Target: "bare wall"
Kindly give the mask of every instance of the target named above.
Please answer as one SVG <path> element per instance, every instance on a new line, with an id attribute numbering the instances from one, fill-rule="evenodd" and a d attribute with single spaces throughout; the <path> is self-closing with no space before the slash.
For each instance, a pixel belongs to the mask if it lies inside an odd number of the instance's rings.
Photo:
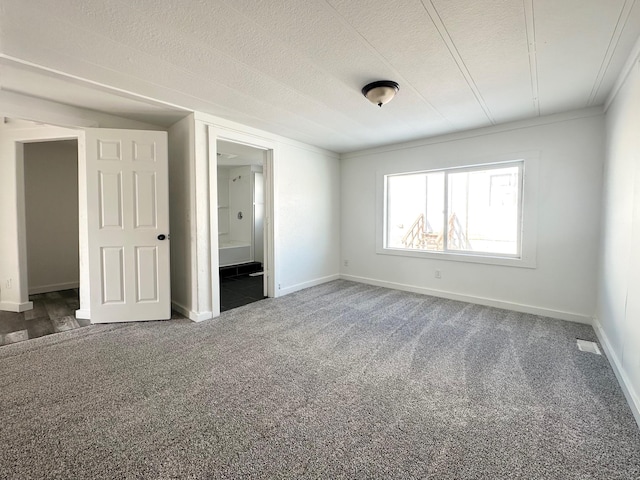
<path id="1" fill-rule="evenodd" d="M 640 425 L 640 135 L 640 66 L 636 58 L 630 73 L 607 112 L 606 119 L 607 138 L 605 179 L 603 202 L 602 247 L 600 253 L 598 299 L 596 318 L 596 327 L 620 378 L 637 420 Z"/>
<path id="2" fill-rule="evenodd" d="M 27 255 L 29 293 L 41 293 L 79 287 L 78 198 L 78 147 L 75 139 L 65 141 L 28 143 L 24 144 L 24 164 Z"/>
<path id="3" fill-rule="evenodd" d="M 195 203 L 193 199 L 194 192 L 192 179 L 194 160 L 194 120 L 192 115 L 177 122 L 168 129 L 169 171 L 170 238 L 171 276 L 171 293 L 173 307 L 177 309 L 183 314 L 188 316 L 195 307 L 195 288 L 196 276 L 193 266 L 194 253 L 192 249 L 191 241 L 195 226 L 193 222 L 194 207 Z"/>
<path id="4" fill-rule="evenodd" d="M 278 274 L 281 294 L 288 293 L 320 281 L 337 278 L 339 272 L 340 238 L 340 170 L 339 161 L 333 156 L 301 148 L 280 142 L 275 189 L 277 212 L 276 249 Z"/>

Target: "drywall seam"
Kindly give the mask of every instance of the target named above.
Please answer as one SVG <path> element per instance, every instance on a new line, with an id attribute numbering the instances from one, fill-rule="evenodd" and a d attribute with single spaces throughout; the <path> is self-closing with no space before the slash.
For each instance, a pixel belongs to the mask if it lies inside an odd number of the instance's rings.
<path id="1" fill-rule="evenodd" d="M 599 92 L 606 74 L 609 68 L 611 61 L 616 50 L 622 33 L 625 28 L 630 14 L 635 3 L 635 0 L 625 0 L 620 12 L 616 26 L 613 32 L 599 70 L 590 95 L 587 105 L 593 105 Z"/>
<path id="2" fill-rule="evenodd" d="M 640 397 L 638 392 L 635 392 L 634 388 L 621 364 L 619 359 L 615 352 L 598 318 L 594 316 L 593 323 L 595 332 L 603 348 L 620 386 L 624 394 L 636 422 L 640 429 Z"/>
<path id="3" fill-rule="evenodd" d="M 540 116 L 539 95 L 539 91 L 538 68 L 535 33 L 535 20 L 533 0 L 526 0 L 523 2 L 524 6 L 524 11 L 526 28 L 527 44 L 529 56 L 529 61 L 531 85 L 533 105 L 537 115 Z"/>
<path id="4" fill-rule="evenodd" d="M 604 112 L 606 113 L 624 84 L 637 62 L 640 61 L 640 36 L 634 46 L 615 83 L 608 96 L 604 104 Z"/>
<path id="5" fill-rule="evenodd" d="M 492 125 L 495 125 L 496 123 L 491 111 L 483 97 L 481 92 L 464 60 L 458 50 L 446 26 L 432 0 L 420 0 L 423 6 L 439 34 L 443 42 L 447 48 L 452 58 L 468 85 L 479 105 Z"/>
<path id="6" fill-rule="evenodd" d="M 377 286 L 416 293 L 465 302 L 530 314 L 579 323 L 583 324 L 592 325 L 592 318 L 587 315 L 545 308 L 488 298 L 469 295 L 460 294 L 448 291 L 432 289 L 418 286 L 399 283 L 365 277 L 341 274 L 340 278 L 346 280 Z"/>

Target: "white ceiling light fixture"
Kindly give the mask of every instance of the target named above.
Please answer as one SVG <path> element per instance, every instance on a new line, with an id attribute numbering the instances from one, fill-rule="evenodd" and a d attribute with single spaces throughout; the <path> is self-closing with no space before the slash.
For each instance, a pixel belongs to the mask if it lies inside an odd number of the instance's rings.
<path id="1" fill-rule="evenodd" d="M 399 84 L 396 82 L 388 80 L 382 80 L 367 84 L 362 89 L 362 94 L 370 101 L 380 107 L 393 99 L 395 95 L 399 90 Z"/>

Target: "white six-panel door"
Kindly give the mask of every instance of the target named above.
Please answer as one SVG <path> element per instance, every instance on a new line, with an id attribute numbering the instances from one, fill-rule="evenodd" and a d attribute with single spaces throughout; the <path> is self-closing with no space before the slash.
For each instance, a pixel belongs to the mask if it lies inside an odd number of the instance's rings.
<path id="1" fill-rule="evenodd" d="M 101 323 L 169 319 L 171 314 L 170 299 L 168 177 L 167 135 L 163 132 L 107 129 L 85 129 L 85 144 L 87 187 L 87 233 L 90 293 L 90 318 L 93 323 Z"/>

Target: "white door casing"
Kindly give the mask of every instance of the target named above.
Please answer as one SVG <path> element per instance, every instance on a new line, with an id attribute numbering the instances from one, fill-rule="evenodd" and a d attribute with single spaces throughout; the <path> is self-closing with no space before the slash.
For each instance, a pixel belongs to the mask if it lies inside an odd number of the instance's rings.
<path id="1" fill-rule="evenodd" d="M 171 314 L 170 295 L 170 271 L 167 132 L 106 129 L 85 129 L 84 144 L 78 150 L 85 155 L 87 216 L 86 223 L 90 294 L 90 318 L 93 323 L 102 323 L 169 319 Z"/>

